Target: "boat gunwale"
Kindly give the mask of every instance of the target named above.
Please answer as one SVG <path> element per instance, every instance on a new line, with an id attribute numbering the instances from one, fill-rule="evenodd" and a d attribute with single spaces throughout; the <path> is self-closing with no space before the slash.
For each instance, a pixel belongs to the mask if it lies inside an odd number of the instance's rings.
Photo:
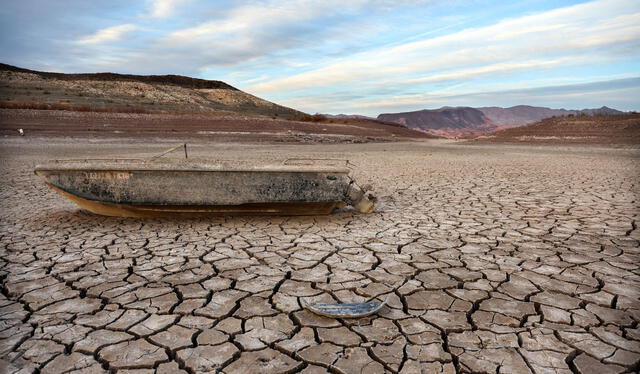
<path id="1" fill-rule="evenodd" d="M 137 164 L 108 164 L 66 165 L 45 163 L 37 166 L 33 169 L 35 173 L 40 172 L 78 172 L 103 171 L 142 172 L 246 172 L 253 173 L 257 172 L 264 173 L 317 173 L 350 174 L 352 169 L 347 168 L 307 165 L 264 165 L 242 166 L 235 167 L 217 164 L 147 164 L 143 165 Z"/>

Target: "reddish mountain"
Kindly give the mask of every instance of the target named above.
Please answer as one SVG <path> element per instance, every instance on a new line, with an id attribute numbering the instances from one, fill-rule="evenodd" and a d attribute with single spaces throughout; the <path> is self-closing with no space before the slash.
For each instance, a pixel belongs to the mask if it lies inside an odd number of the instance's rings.
<path id="1" fill-rule="evenodd" d="M 616 115 L 624 113 L 614 109 L 603 107 L 596 109 L 570 110 L 520 105 L 508 108 L 492 107 L 473 108 L 469 107 L 445 107 L 433 110 L 424 110 L 409 112 L 380 114 L 378 120 L 389 121 L 403 124 L 408 127 L 435 135 L 448 137 L 475 136 L 489 133 L 500 130 L 529 124 L 546 118 L 585 114 L 586 115 Z"/>
<path id="2" fill-rule="evenodd" d="M 429 133 L 433 135 L 450 137 L 471 136 L 485 134 L 505 127 L 492 121 L 479 110 L 471 107 L 443 107 L 443 108 L 432 110 L 423 110 L 411 112 L 379 114 L 378 120 L 400 123 L 410 128 Z"/>

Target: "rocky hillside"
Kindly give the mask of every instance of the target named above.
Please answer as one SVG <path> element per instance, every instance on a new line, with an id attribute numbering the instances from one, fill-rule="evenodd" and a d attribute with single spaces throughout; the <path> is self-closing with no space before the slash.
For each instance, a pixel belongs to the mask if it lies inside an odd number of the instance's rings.
<path id="1" fill-rule="evenodd" d="M 423 110 L 411 112 L 379 114 L 378 119 L 380 120 L 399 123 L 411 128 L 426 132 L 433 135 L 450 137 L 469 136 L 484 134 L 501 128 L 499 124 L 494 123 L 479 110 L 471 107 L 443 107 L 443 108 L 432 110 Z"/>
<path id="2" fill-rule="evenodd" d="M 559 144 L 575 143 L 582 144 L 621 144 L 640 145 L 640 114 L 633 113 L 620 115 L 572 115 L 565 117 L 558 117 L 548 118 L 533 124 L 507 129 L 473 139 L 472 143 L 510 143 Z"/>
<path id="3" fill-rule="evenodd" d="M 33 105 L 36 109 L 38 104 L 66 105 L 74 107 L 110 108 L 116 111 L 129 111 L 205 113 L 256 115 L 279 117 L 291 117 L 301 115 L 301 112 L 262 99 L 239 90 L 221 81 L 205 80 L 176 75 L 156 75 L 148 76 L 107 73 L 83 74 L 67 74 L 33 71 L 0 63 L 0 103 L 4 107 L 28 106 Z"/>
<path id="4" fill-rule="evenodd" d="M 409 112 L 380 114 L 377 119 L 404 124 L 409 127 L 435 135 L 448 137 L 475 136 L 485 134 L 512 127 L 520 126 L 552 117 L 575 115 L 614 115 L 624 113 L 613 109 L 605 107 L 597 109 L 569 110 L 520 105 L 508 108 L 494 107 L 483 107 L 479 108 L 465 107 L 445 107 L 433 110 L 424 110 Z"/>

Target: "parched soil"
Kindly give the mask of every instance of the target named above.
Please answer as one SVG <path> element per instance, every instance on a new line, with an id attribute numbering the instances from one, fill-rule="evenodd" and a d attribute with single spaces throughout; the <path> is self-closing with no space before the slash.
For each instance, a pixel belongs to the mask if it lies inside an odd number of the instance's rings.
<path id="1" fill-rule="evenodd" d="M 586 115 L 565 117 L 557 117 L 549 118 L 533 124 L 499 131 L 485 136 L 480 136 L 469 141 L 474 144 L 485 143 L 520 143 L 543 144 L 601 144 L 640 145 L 640 114 L 626 114 L 624 115 L 600 115 L 590 116 Z"/>
<path id="2" fill-rule="evenodd" d="M 239 116 L 218 116 L 196 115 L 83 112 L 56 110 L 0 109 L 0 135 L 9 136 L 19 136 L 18 129 L 23 129 L 26 137 L 59 137 L 104 138 L 115 137 L 149 139 L 155 138 L 237 140 L 248 141 L 317 142 L 354 142 L 383 141 L 434 138 L 432 136 L 394 124 L 387 124 L 377 121 L 346 119 L 343 124 L 334 119 L 332 123 L 303 122 L 263 117 Z"/>
<path id="3" fill-rule="evenodd" d="M 294 157 L 347 158 L 357 165 L 356 177 L 361 184 L 371 184 L 379 200 L 376 212 L 365 216 L 346 209 L 324 217 L 221 217 L 190 219 L 127 219 L 90 215 L 50 190 L 33 173 L 33 166 L 42 159 L 75 157 L 79 155 L 136 157 L 156 153 L 165 147 L 120 139 L 97 143 L 93 140 L 6 138 L 0 141 L 0 324 L 0 373 L 305 373 L 530 373 L 589 374 L 637 372 L 640 364 L 640 199 L 639 150 L 585 147 L 539 147 L 499 145 L 461 146 L 440 140 L 400 143 L 285 145 L 200 142 L 191 146 L 194 157 L 272 160 Z M 388 298 L 388 305 L 375 315 L 357 319 L 334 319 L 314 315 L 303 308 L 304 303 L 362 301 Z"/>

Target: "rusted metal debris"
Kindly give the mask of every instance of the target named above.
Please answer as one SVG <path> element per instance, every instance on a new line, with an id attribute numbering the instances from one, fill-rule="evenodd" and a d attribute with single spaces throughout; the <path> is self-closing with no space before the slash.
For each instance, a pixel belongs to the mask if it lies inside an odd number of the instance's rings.
<path id="1" fill-rule="evenodd" d="M 376 301 L 349 303 L 338 303 L 334 304 L 328 303 L 323 303 L 309 304 L 302 301 L 302 306 L 306 309 L 316 314 L 333 318 L 355 318 L 364 317 L 376 313 L 386 305 L 388 298 L 387 296 L 382 302 Z"/>

